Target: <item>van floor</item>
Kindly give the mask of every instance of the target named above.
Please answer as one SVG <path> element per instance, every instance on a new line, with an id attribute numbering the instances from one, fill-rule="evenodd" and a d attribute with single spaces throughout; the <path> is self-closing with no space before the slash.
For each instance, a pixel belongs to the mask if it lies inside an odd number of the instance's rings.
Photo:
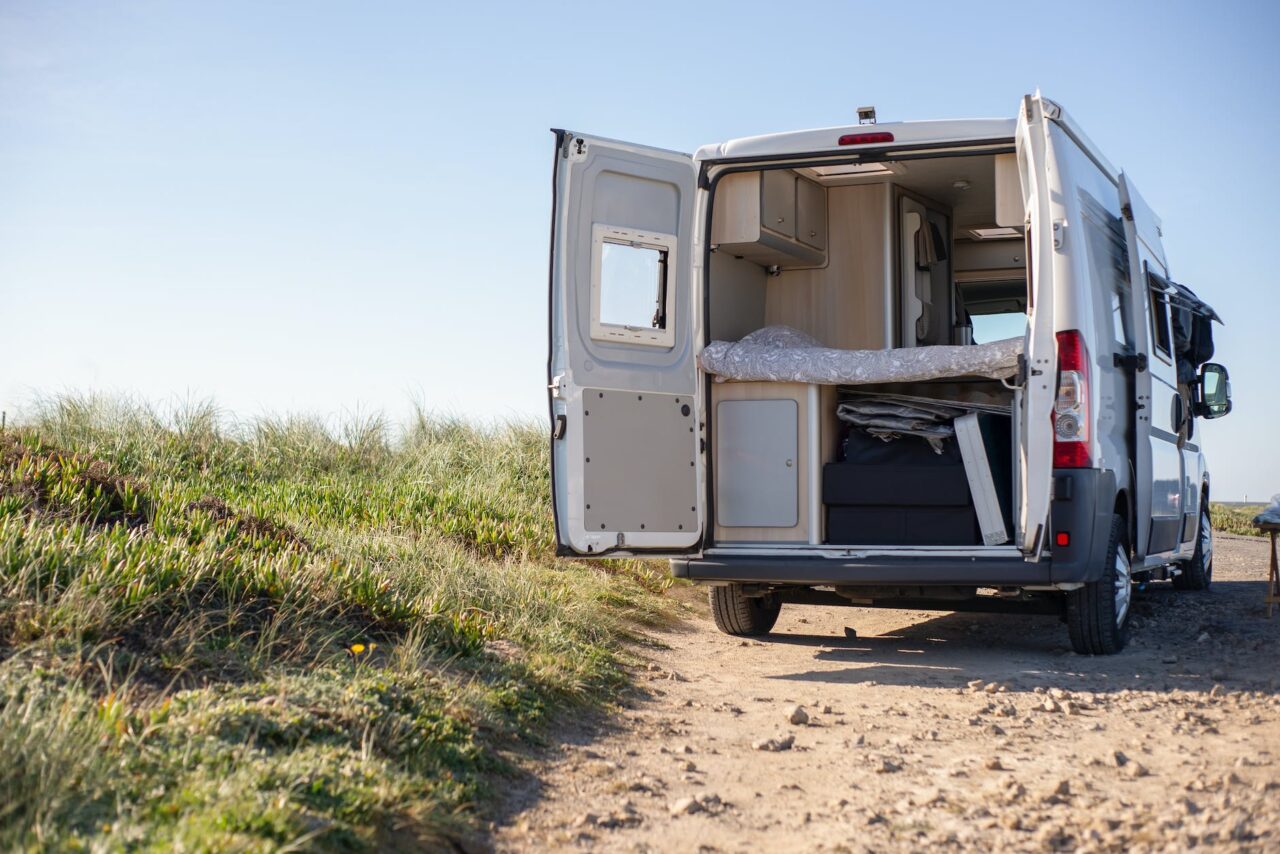
<path id="1" fill-rule="evenodd" d="M 1265 541 L 1220 535 L 1217 541 L 1214 591 L 1208 594 L 1178 593 L 1165 582 L 1135 594 L 1135 627 L 1127 650 L 1119 656 L 1090 658 L 1073 655 L 1057 618 L 785 606 L 775 634 L 761 641 L 731 638 L 715 631 L 700 590 L 685 624 L 654 636 L 637 693 L 611 718 L 557 732 L 547 750 L 524 758 L 531 775 L 514 781 L 494 839 L 499 850 L 716 851 L 905 850 L 950 843 L 989 850 L 1062 848 L 1179 850 L 1200 846 L 1236 851 L 1280 849 L 1280 621 L 1264 618 Z M 808 723 L 789 722 L 795 705 L 804 706 Z"/>

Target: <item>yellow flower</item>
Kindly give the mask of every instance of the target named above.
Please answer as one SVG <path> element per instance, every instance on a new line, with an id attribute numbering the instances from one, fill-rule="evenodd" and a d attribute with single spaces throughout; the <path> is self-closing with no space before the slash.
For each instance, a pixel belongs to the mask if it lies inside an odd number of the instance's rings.
<path id="1" fill-rule="evenodd" d="M 358 655 L 365 651 L 365 645 L 358 643 L 351 645 L 350 649 L 353 653 Z"/>

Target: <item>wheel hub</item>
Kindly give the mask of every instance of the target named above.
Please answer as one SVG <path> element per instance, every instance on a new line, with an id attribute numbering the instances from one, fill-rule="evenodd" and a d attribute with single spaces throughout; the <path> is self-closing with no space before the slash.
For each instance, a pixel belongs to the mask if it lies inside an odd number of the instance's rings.
<path id="1" fill-rule="evenodd" d="M 1115 603 L 1116 625 L 1120 626 L 1124 623 L 1130 604 L 1132 593 L 1130 562 L 1124 547 L 1122 543 L 1117 549 L 1115 557 Z"/>

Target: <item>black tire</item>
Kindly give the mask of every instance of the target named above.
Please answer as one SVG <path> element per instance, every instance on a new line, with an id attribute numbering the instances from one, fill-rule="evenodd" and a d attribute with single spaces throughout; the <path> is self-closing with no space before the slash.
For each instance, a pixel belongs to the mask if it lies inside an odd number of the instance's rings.
<path id="1" fill-rule="evenodd" d="M 709 599 L 713 617 L 718 628 L 726 634 L 737 636 L 759 636 L 768 634 L 776 622 L 782 605 L 780 597 L 775 593 L 751 598 L 743 594 L 741 585 L 733 584 L 709 588 Z"/>
<path id="2" fill-rule="evenodd" d="M 1192 591 L 1201 591 L 1210 589 L 1212 580 L 1213 540 L 1212 520 L 1207 500 L 1202 500 L 1202 506 L 1195 550 L 1190 561 L 1181 567 L 1181 573 L 1172 578 L 1174 589 Z"/>
<path id="3" fill-rule="evenodd" d="M 1076 653 L 1091 655 L 1106 655 L 1118 653 L 1123 649 L 1127 640 L 1132 597 L 1132 573 L 1126 523 L 1121 515 L 1113 517 L 1104 567 L 1099 579 L 1067 593 L 1067 623 L 1072 646 Z"/>

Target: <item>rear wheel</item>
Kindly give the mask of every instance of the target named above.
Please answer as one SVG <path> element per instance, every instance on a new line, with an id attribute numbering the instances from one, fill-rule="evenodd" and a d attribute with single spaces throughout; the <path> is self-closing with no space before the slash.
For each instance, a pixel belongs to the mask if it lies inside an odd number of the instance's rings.
<path id="1" fill-rule="evenodd" d="M 1106 560 L 1101 578 L 1067 594 L 1067 623 L 1072 646 L 1077 653 L 1095 655 L 1116 653 L 1122 650 L 1127 640 L 1132 590 L 1131 566 L 1127 535 L 1127 526 L 1122 516 L 1114 515 L 1112 522 Z"/>
<path id="2" fill-rule="evenodd" d="M 1208 501 L 1202 500 L 1200 522 L 1195 551 L 1189 562 L 1181 567 L 1182 571 L 1173 578 L 1173 586 L 1180 590 L 1208 590 L 1212 582 L 1213 530 Z"/>
<path id="3" fill-rule="evenodd" d="M 782 605 L 779 594 L 771 593 L 762 596 L 746 596 L 741 585 L 733 584 L 709 588 L 709 598 L 712 614 L 718 628 L 724 633 L 737 636 L 756 636 L 768 634 L 776 622 Z"/>

